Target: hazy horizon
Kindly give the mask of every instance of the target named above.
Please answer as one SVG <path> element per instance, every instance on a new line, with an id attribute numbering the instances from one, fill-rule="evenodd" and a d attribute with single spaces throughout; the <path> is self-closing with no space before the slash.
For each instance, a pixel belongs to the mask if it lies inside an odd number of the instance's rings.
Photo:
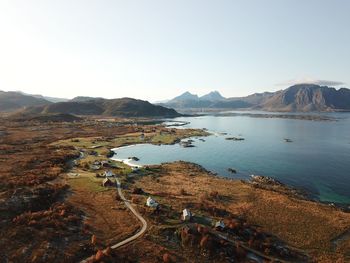
<path id="1" fill-rule="evenodd" d="M 54 97 L 71 98 L 78 96 L 86 96 L 112 98 L 127 97 L 156 101 L 170 99 L 186 91 L 201 95 L 217 90 L 225 97 L 239 97 L 258 92 L 276 91 L 297 83 L 305 82 L 338 87 L 347 87 L 350 77 L 348 73 L 350 57 L 350 37 L 348 33 L 350 2 L 340 1 L 313 0 L 305 2 L 269 0 L 261 1 L 184 1 L 169 2 L 159 1 L 58 1 L 17 1 L 0 1 L 0 33 L 4 41 L 0 41 L 0 90 L 17 91 Z"/>

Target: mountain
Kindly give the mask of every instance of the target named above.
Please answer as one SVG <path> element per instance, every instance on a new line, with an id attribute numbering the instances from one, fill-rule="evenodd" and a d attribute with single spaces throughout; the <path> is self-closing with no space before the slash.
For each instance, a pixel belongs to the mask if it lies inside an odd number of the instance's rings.
<path id="1" fill-rule="evenodd" d="M 213 91 L 209 93 L 200 97 L 197 95 L 191 94 L 190 92 L 186 92 L 179 96 L 172 99 L 165 103 L 159 104 L 180 110 L 193 109 L 201 109 L 206 108 L 210 109 L 215 108 L 225 109 L 238 108 L 246 108 L 251 106 L 251 104 L 242 100 L 234 99 L 231 100 L 224 97 L 217 91 Z"/>
<path id="2" fill-rule="evenodd" d="M 176 97 L 169 101 L 168 102 L 168 103 L 172 103 L 182 101 L 188 101 L 197 100 L 199 99 L 198 95 L 191 94 L 191 93 L 187 91 L 187 92 L 184 93 Z"/>
<path id="3" fill-rule="evenodd" d="M 195 94 L 191 94 L 190 92 L 186 92 L 164 103 L 157 103 L 160 105 L 164 105 L 173 108 L 181 109 L 194 108 L 207 108 L 216 107 L 212 105 L 215 104 L 220 101 L 224 101 L 225 99 L 218 91 L 214 91 L 200 97 L 199 96 Z"/>
<path id="4" fill-rule="evenodd" d="M 207 94 L 200 97 L 199 96 L 195 94 L 192 94 L 188 91 L 168 101 L 167 103 L 175 103 L 187 101 L 216 101 L 225 100 L 225 98 L 217 91 L 213 91 Z"/>
<path id="5" fill-rule="evenodd" d="M 205 101 L 216 101 L 225 100 L 225 98 L 217 91 L 213 91 L 199 98 L 200 100 Z"/>
<path id="6" fill-rule="evenodd" d="M 0 91 L 0 111 L 7 112 L 9 112 L 21 109 L 25 107 L 31 106 L 46 105 L 51 104 L 51 102 L 42 98 L 38 98 L 30 95 L 26 95 L 19 92 L 15 92 L 9 91 L 10 92 Z"/>
<path id="7" fill-rule="evenodd" d="M 350 110 L 350 90 L 345 88 L 337 90 L 334 88 L 312 84 L 300 84 L 289 87 L 285 90 L 279 91 L 255 107 L 265 110 L 272 111 L 284 111 L 288 112 L 293 111 L 303 112 L 318 111 Z"/>
<path id="8" fill-rule="evenodd" d="M 193 99 L 179 100 L 178 98 L 183 96 L 177 97 L 162 105 L 168 106 L 176 109 L 180 111 L 188 109 L 250 109 L 270 111 L 292 112 L 293 111 L 300 112 L 323 111 L 346 111 L 350 110 L 350 90 L 345 88 L 337 90 L 331 87 L 312 84 L 298 84 L 281 91 L 273 92 L 257 93 L 244 97 L 223 98 L 218 92 L 212 92 L 201 97 L 191 94 Z M 191 98 L 189 95 L 185 97 Z"/>
<path id="9" fill-rule="evenodd" d="M 123 98 L 119 99 L 93 99 L 86 101 L 77 101 L 61 102 L 48 105 L 26 108 L 21 114 L 52 114 L 56 113 L 82 115 L 101 115 L 105 116 L 128 117 L 177 117 L 181 115 L 174 110 L 162 106 L 154 105 L 146 101 L 127 98 Z"/>

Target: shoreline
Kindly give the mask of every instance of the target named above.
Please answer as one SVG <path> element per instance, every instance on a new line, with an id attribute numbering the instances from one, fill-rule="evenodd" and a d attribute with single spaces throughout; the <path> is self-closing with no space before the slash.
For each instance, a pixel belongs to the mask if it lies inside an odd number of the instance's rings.
<path id="1" fill-rule="evenodd" d="M 130 159 L 121 159 L 113 158 L 113 157 L 109 159 L 116 161 L 121 162 L 131 167 L 140 168 L 144 167 L 142 166 L 144 165 L 139 165 L 131 163 L 132 160 Z"/>
<path id="2" fill-rule="evenodd" d="M 311 192 L 304 188 L 299 187 L 295 187 L 281 182 L 279 180 L 272 177 L 259 175 L 250 175 L 248 179 L 242 179 L 226 177 L 206 169 L 202 166 L 196 163 L 183 161 L 175 161 L 169 163 L 173 163 L 180 162 L 189 163 L 197 166 L 204 170 L 211 176 L 230 181 L 240 181 L 246 184 L 252 185 L 257 188 L 272 192 L 274 192 L 294 198 L 298 200 L 302 200 L 311 202 L 322 205 L 325 205 L 339 209 L 344 212 L 350 213 L 350 203 L 340 203 L 325 201 L 321 201 L 320 199 L 312 197 L 313 196 Z M 257 177 L 261 179 L 256 180 Z M 165 164 L 170 162 L 160 164 Z"/>
<path id="3" fill-rule="evenodd" d="M 109 159 L 116 161 L 121 162 L 131 167 L 140 168 L 141 168 L 145 165 L 136 164 L 132 163 L 132 159 L 127 158 L 127 159 L 114 158 L 113 156 Z M 132 145 L 127 145 L 119 147 L 117 147 L 110 150 L 114 152 L 114 156 L 117 156 L 117 154 L 116 150 L 133 147 L 141 144 L 130 144 Z M 148 143 L 144 143 L 145 145 Z"/>

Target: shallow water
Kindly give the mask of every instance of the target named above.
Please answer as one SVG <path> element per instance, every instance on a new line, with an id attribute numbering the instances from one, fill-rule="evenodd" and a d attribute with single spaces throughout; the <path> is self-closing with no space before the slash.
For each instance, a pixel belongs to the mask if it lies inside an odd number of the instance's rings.
<path id="1" fill-rule="evenodd" d="M 331 113 L 327 115 L 338 117 L 339 121 L 334 122 L 268 118 L 254 118 L 245 116 L 225 117 L 204 116 L 198 117 L 177 118 L 178 121 L 187 121 L 191 123 L 183 127 L 206 128 L 210 131 L 218 133 L 227 132 L 227 135 L 216 134 L 205 138 L 205 142 L 195 139 L 194 148 L 184 148 L 179 145 L 165 145 L 161 146 L 149 145 L 138 145 L 117 150 L 117 157 L 122 159 L 132 155 L 140 158 L 139 164 L 156 164 L 178 160 L 183 160 L 197 163 L 210 170 L 224 176 L 238 178 L 247 178 L 252 174 L 270 176 L 290 185 L 308 190 L 314 197 L 322 201 L 342 203 L 350 203 L 350 113 Z M 231 136 L 244 137 L 245 141 L 229 141 L 224 139 Z M 229 167 L 237 170 L 237 174 L 233 174 L 227 171 Z M 292 143 L 285 142 L 284 138 L 292 139 Z"/>

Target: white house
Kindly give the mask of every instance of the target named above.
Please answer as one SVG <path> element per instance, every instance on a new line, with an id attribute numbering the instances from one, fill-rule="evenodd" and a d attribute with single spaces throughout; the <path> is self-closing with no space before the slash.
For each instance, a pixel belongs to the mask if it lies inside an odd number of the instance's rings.
<path id="1" fill-rule="evenodd" d="M 189 221 L 191 219 L 192 215 L 189 209 L 188 210 L 187 208 L 183 210 L 182 216 L 182 220 L 185 221 Z"/>
<path id="2" fill-rule="evenodd" d="M 105 171 L 104 176 L 107 177 L 114 177 L 115 175 L 112 171 L 108 170 L 109 171 Z"/>
<path id="3" fill-rule="evenodd" d="M 153 199 L 150 197 L 148 197 L 146 203 L 146 204 L 148 207 L 157 208 L 159 204 Z"/>
<path id="4" fill-rule="evenodd" d="M 101 169 L 100 165 L 94 165 L 94 164 L 89 167 L 93 170 L 97 170 Z"/>
<path id="5" fill-rule="evenodd" d="M 105 178 L 102 183 L 102 186 L 106 187 L 111 186 L 115 185 L 114 184 L 109 178 Z"/>
<path id="6" fill-rule="evenodd" d="M 223 221 L 221 220 L 217 221 L 215 224 L 215 228 L 219 230 L 220 229 L 224 229 L 225 227 L 225 225 Z"/>

